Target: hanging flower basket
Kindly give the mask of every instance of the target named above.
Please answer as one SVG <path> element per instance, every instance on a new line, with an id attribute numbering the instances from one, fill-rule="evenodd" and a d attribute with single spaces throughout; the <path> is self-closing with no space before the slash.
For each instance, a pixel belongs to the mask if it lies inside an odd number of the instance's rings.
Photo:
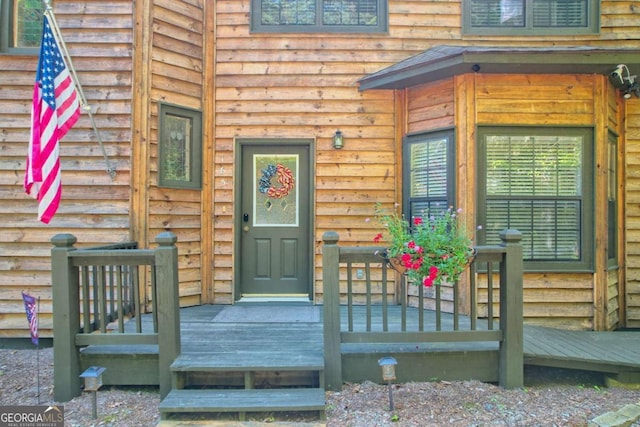
<path id="1" fill-rule="evenodd" d="M 407 275 L 412 282 L 416 284 L 420 283 L 428 287 L 441 284 L 444 279 L 452 283 L 458 280 L 474 257 L 474 251 L 471 238 L 467 235 L 465 227 L 459 223 L 461 210 L 455 211 L 451 208 L 432 214 L 425 212 L 423 216 L 413 218 L 410 224 L 405 218 L 394 213 L 386 215 L 377 204 L 376 209 L 376 217 L 379 223 L 385 228 L 385 232 L 378 233 L 374 238 L 374 242 L 379 243 L 384 241 L 388 242 L 387 248 L 381 255 L 390 267 L 399 272 Z"/>

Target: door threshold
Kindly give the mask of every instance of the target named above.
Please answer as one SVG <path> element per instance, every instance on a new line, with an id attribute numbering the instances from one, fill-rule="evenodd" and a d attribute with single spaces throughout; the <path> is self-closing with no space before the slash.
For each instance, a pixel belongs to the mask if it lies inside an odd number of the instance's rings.
<path id="1" fill-rule="evenodd" d="M 305 303 L 309 304 L 312 303 L 307 294 L 243 294 L 242 297 L 235 303 L 256 303 L 275 302 L 298 303 Z"/>

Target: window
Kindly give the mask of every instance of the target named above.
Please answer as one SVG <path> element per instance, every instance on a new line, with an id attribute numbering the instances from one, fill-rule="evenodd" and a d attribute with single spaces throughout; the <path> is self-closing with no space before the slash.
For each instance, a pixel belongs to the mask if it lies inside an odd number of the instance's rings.
<path id="1" fill-rule="evenodd" d="M 607 218 L 608 234 L 608 243 L 607 247 L 608 257 L 608 264 L 613 266 L 617 265 L 617 247 L 618 243 L 617 232 L 618 221 L 617 219 L 618 211 L 617 207 L 618 197 L 617 160 L 618 162 L 617 147 L 617 136 L 610 131 L 608 139 L 608 172 L 607 206 L 608 212 Z"/>
<path id="2" fill-rule="evenodd" d="M 158 185 L 164 187 L 200 189 L 202 180 L 202 126 L 201 111 L 165 104 L 160 104 L 159 125 L 159 146 Z"/>
<path id="3" fill-rule="evenodd" d="M 478 224 L 483 227 L 478 237 L 481 243 L 499 244 L 499 232 L 508 228 L 517 229 L 522 233 L 525 269 L 541 271 L 588 271 L 592 269 L 593 247 L 593 142 L 592 131 L 586 129 L 479 128 Z"/>
<path id="4" fill-rule="evenodd" d="M 37 54 L 41 42 L 43 23 L 43 14 L 44 10 L 42 0 L 0 0 L 0 52 L 18 54 L 22 53 Z"/>
<path id="5" fill-rule="evenodd" d="M 497 35 L 518 35 L 537 34 L 541 35 L 586 34 L 599 33 L 599 0 L 470 0 L 463 2 L 463 33 L 468 34 Z"/>
<path id="6" fill-rule="evenodd" d="M 255 32 L 275 32 L 279 33 L 294 32 L 341 32 L 354 33 L 387 32 L 387 0 L 251 0 L 251 29 Z"/>
<path id="7" fill-rule="evenodd" d="M 454 139 L 453 130 L 449 130 L 432 133 L 407 136 L 404 142 L 404 180 L 405 184 L 403 198 L 405 202 L 405 216 L 409 218 L 420 217 L 439 213 L 454 205 L 455 200 L 454 175 Z"/>

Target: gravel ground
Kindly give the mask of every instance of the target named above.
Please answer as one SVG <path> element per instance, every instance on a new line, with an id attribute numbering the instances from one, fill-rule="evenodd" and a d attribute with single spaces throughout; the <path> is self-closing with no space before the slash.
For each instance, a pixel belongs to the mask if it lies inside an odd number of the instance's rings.
<path id="1" fill-rule="evenodd" d="M 604 387 L 601 376 L 587 372 L 536 368 L 529 368 L 525 371 L 526 387 L 514 390 L 506 390 L 494 385 L 475 381 L 466 381 L 393 384 L 394 412 L 389 411 L 389 390 L 387 386 L 367 382 L 360 384 L 346 384 L 341 392 L 327 392 L 327 426 L 371 427 L 376 426 L 521 426 L 586 426 L 589 420 L 608 411 L 617 410 L 627 404 L 640 403 L 640 390 Z M 104 426 L 147 427 L 156 426 L 159 421 L 159 396 L 156 388 L 122 388 L 104 387 L 98 393 L 98 419 L 92 419 L 92 398 L 88 392 L 64 404 L 65 426 Z M 35 350 L 0 349 L 0 405 L 53 404 L 53 352 L 51 348 L 41 348 L 38 356 Z M 290 416 L 281 419 L 298 425 L 310 420 L 302 416 Z M 255 421 L 269 421 L 280 420 L 268 414 L 260 414 L 251 418 Z M 40 394 L 38 398 L 37 365 L 38 358 L 40 362 Z"/>

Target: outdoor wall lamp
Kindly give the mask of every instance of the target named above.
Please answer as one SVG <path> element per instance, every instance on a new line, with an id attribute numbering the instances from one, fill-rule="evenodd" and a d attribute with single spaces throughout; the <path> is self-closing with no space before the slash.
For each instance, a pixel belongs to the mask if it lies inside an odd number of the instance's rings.
<path id="1" fill-rule="evenodd" d="M 384 381 L 387 381 L 388 385 L 389 401 L 390 411 L 394 410 L 393 396 L 392 393 L 391 381 L 396 379 L 395 370 L 395 365 L 397 365 L 396 359 L 390 356 L 379 359 L 378 362 L 379 365 L 382 369 L 382 376 Z"/>
<path id="2" fill-rule="evenodd" d="M 102 375 L 106 368 L 102 367 L 95 366 L 91 366 L 84 371 L 79 377 L 84 379 L 84 390 L 87 391 L 92 392 L 93 396 L 92 409 L 92 413 L 93 419 L 97 419 L 97 390 L 103 385 L 102 379 Z"/>
<path id="3" fill-rule="evenodd" d="M 343 148 L 344 143 L 343 139 L 343 135 L 341 131 L 337 130 L 334 135 L 333 138 L 333 146 L 335 149 L 339 149 Z"/>

